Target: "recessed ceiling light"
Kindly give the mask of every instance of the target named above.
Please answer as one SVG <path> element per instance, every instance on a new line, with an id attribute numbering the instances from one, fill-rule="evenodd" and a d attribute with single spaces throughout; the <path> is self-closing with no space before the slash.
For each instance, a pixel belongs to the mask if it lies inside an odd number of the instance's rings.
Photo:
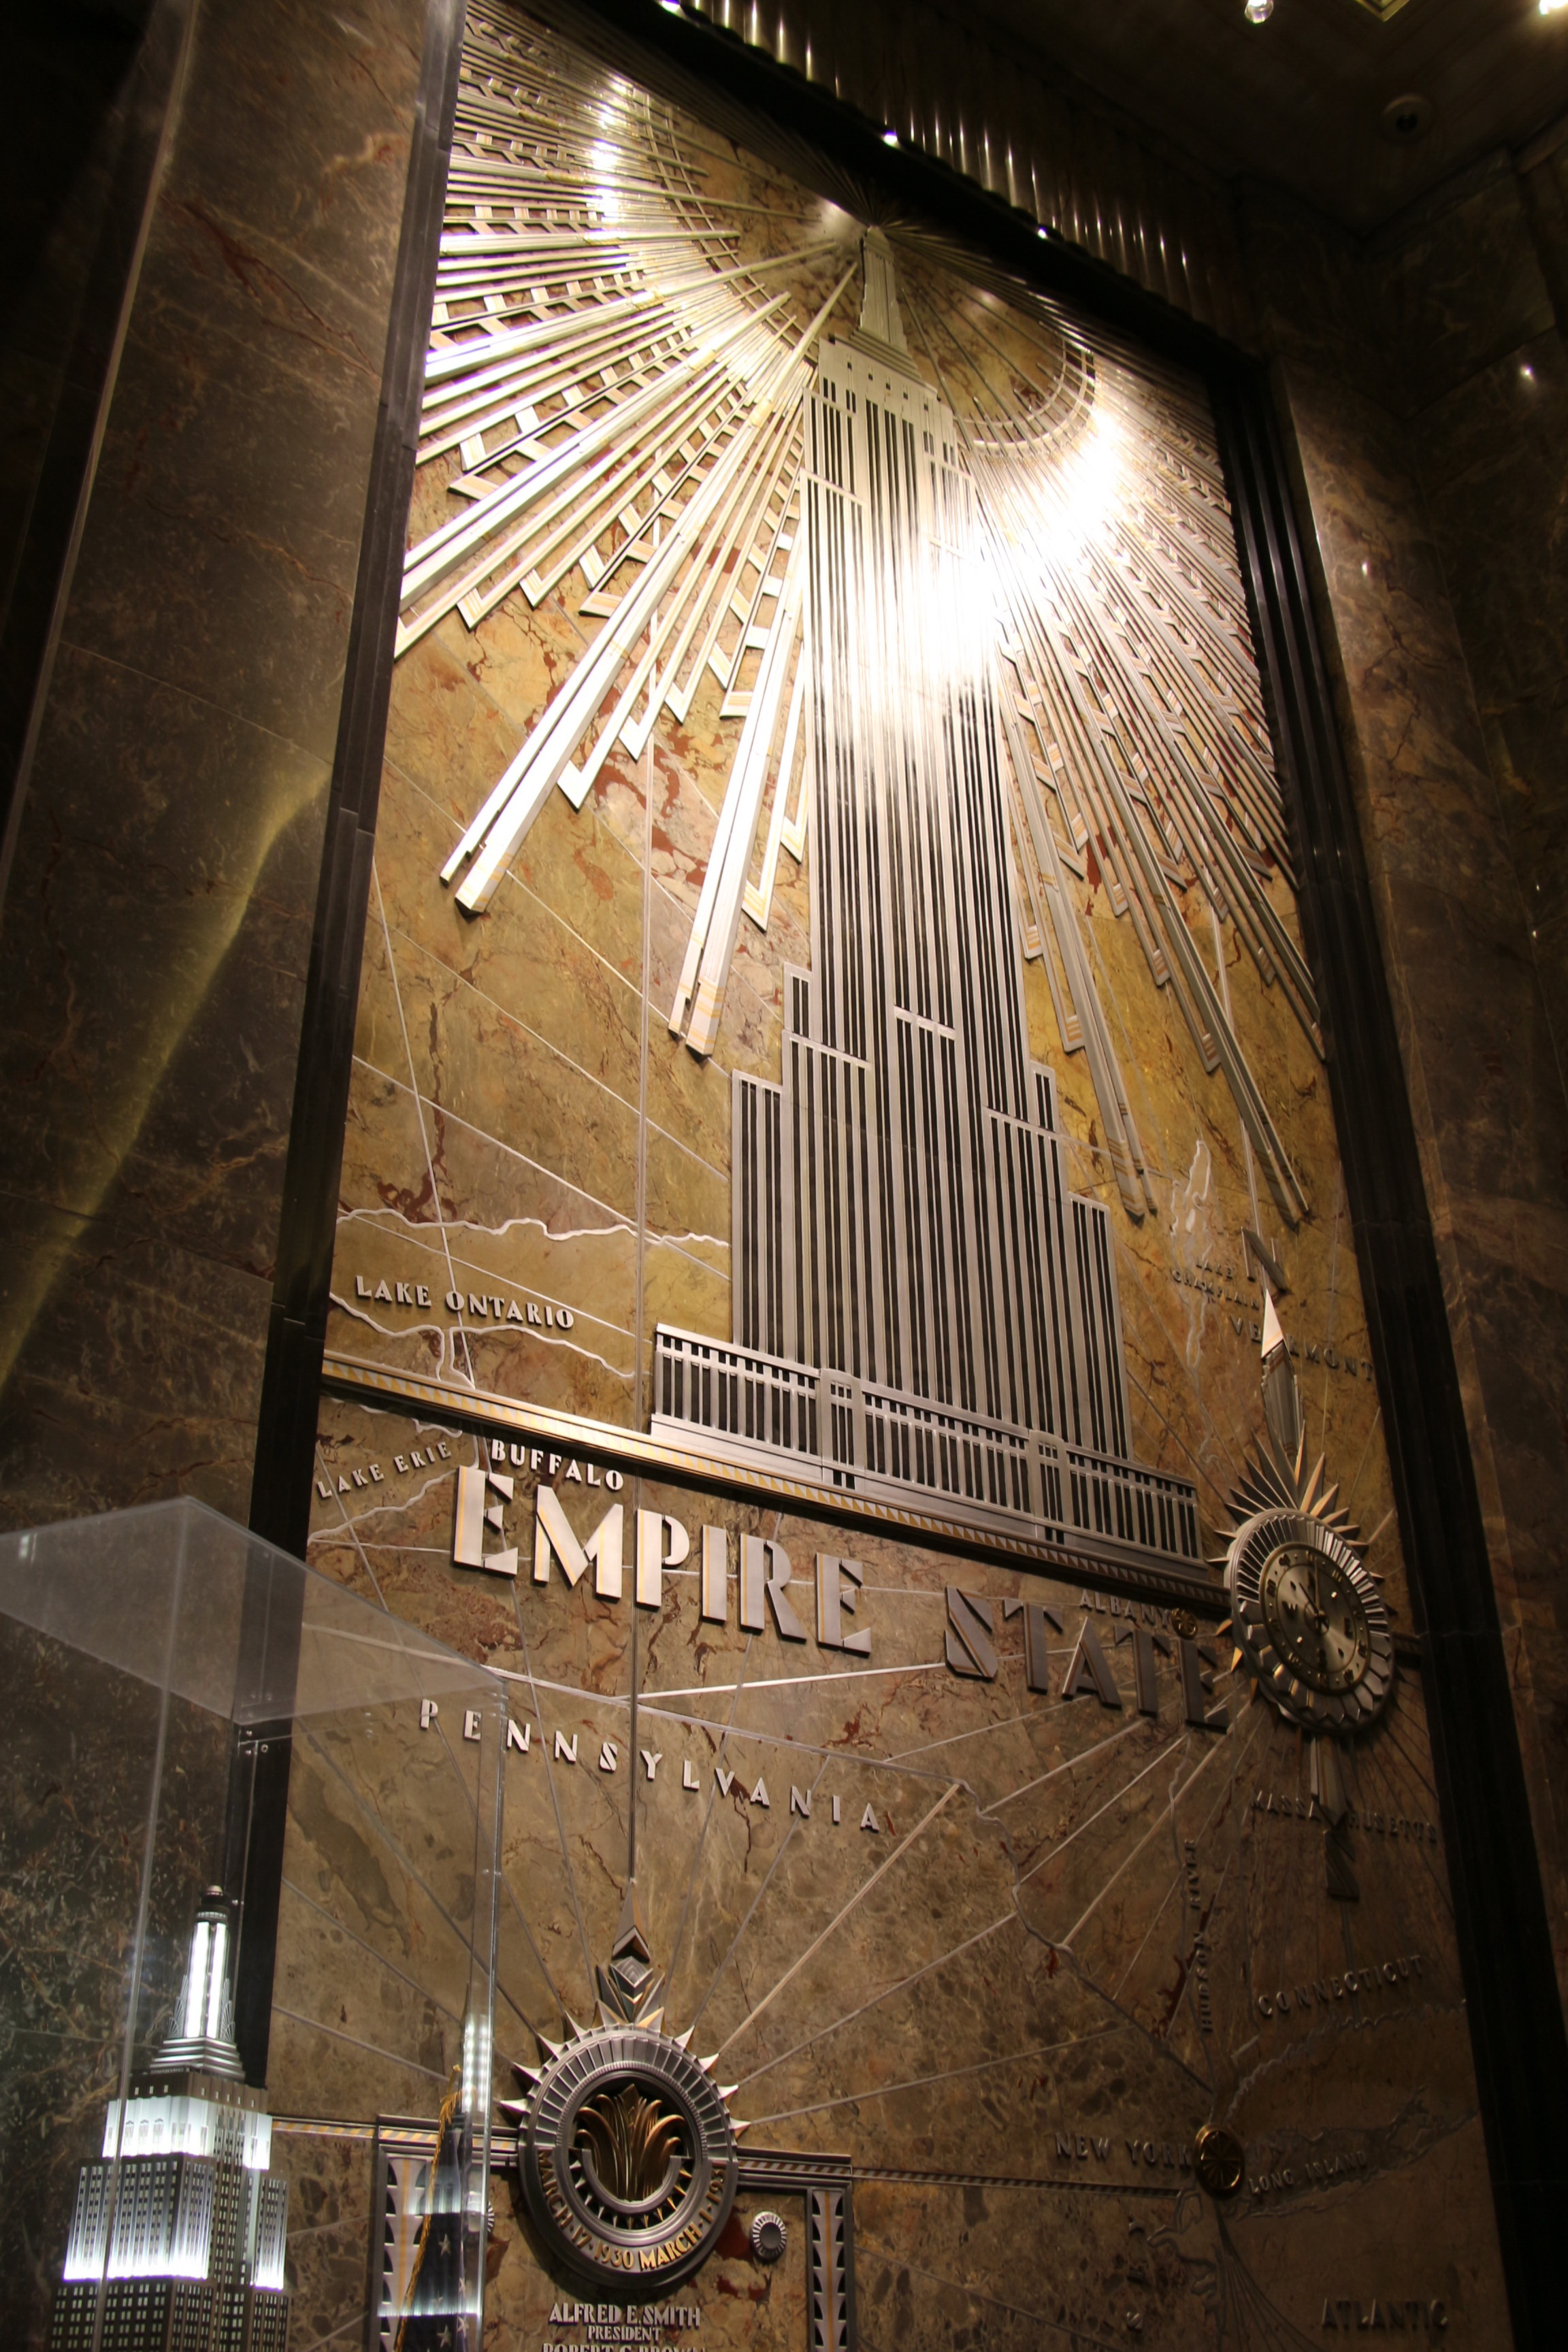
<path id="1" fill-rule="evenodd" d="M 1384 135 L 1393 144 L 1410 145 L 1421 139 L 1430 128 L 1435 114 L 1431 100 L 1418 93 L 1405 93 L 1392 99 L 1381 112 L 1381 125 Z"/>
<path id="2" fill-rule="evenodd" d="M 1274 0 L 1246 0 L 1244 13 L 1248 23 L 1260 24 L 1268 20 L 1273 12 Z"/>
<path id="3" fill-rule="evenodd" d="M 1568 0 L 1539 0 L 1539 13 L 1545 16 L 1556 13 L 1568 5 Z"/>

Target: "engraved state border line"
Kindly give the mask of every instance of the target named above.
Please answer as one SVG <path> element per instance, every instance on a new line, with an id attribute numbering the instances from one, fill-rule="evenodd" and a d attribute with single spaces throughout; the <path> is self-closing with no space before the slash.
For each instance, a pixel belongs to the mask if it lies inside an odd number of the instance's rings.
<path id="1" fill-rule="evenodd" d="M 592 1452 L 641 1471 L 669 1472 L 736 1494 L 782 1498 L 840 1520 L 850 1519 L 907 1530 L 938 1545 L 973 1555 L 994 1555 L 1003 1565 L 1021 1560 L 1107 1590 L 1123 1590 L 1218 1616 L 1229 1609 L 1225 1593 L 1194 1570 L 1189 1577 L 1174 1567 L 1163 1571 L 1020 1536 L 1009 1536 L 979 1521 L 922 1513 L 873 1497 L 745 1466 L 718 1455 L 679 1447 L 617 1426 L 440 1379 L 410 1375 L 364 1359 L 328 1350 L 322 1359 L 322 1389 L 349 1399 L 377 1393 L 426 1407 L 478 1427 L 542 1437 L 563 1451 Z"/>
<path id="2" fill-rule="evenodd" d="M 989 2187 L 1121 2196 L 1167 2197 L 1173 2192 L 1170 2182 L 1115 2182 L 1069 2175 L 1044 2176 L 933 2168 L 896 2168 L 862 2163 L 842 2153 L 737 2149 L 739 2187 L 804 2190 L 830 2182 L 882 2181 L 942 2187 Z M 272 2117 L 273 2131 L 292 2136 L 381 2142 L 395 2153 L 434 2153 L 439 2127 L 430 2119 L 382 2115 L 372 2121 L 279 2116 Z M 506 2126 L 491 2126 L 489 2170 L 503 2171 L 515 2166 L 519 2135 Z"/>
<path id="3" fill-rule="evenodd" d="M 855 2177 L 868 2177 L 848 2153 L 759 2147 L 736 2149 L 740 2187 L 805 2190 L 834 2182 L 848 2185 Z M 393 2153 L 434 2154 L 439 2133 L 438 2124 L 431 2118 L 383 2114 L 371 2120 L 322 2118 L 279 2116 L 272 2117 L 273 2131 L 297 2136 L 363 2141 L 377 2139 Z M 516 2165 L 521 2134 L 515 2126 L 491 2125 L 489 2170 L 505 2170 Z"/>
<path id="4" fill-rule="evenodd" d="M 1110 2181 L 1081 2175 L 1043 2176 L 885 2167 L 854 2162 L 852 2179 L 951 2187 L 1004 2187 L 1040 2190 L 1065 2190 L 1083 2194 L 1169 2198 L 1176 2189 L 1193 2180 L 1191 2172 L 1173 2182 Z"/>

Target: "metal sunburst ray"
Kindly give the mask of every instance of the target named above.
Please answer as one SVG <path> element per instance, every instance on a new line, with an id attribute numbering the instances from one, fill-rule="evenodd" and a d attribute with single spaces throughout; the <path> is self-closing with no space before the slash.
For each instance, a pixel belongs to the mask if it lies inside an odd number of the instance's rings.
<path id="1" fill-rule="evenodd" d="M 1150 1172 L 1074 898 L 1089 862 L 1182 1008 L 1206 1068 L 1224 1073 L 1286 1220 L 1300 1216 L 1305 1195 L 1172 890 L 1193 882 L 1318 1044 L 1312 982 L 1268 886 L 1275 872 L 1295 885 L 1233 553 L 1230 523 L 1188 385 L 1110 339 L 1093 349 L 1056 305 L 890 206 L 824 177 L 820 160 L 803 173 L 794 222 L 784 180 L 770 180 L 770 223 L 751 234 L 757 206 L 726 177 L 745 145 L 742 125 L 714 135 L 605 63 L 480 0 L 471 5 L 440 257 L 398 649 L 453 616 L 470 630 L 510 596 L 567 595 L 585 643 L 442 870 L 465 912 L 482 913 L 529 828 L 557 787 L 578 808 L 616 749 L 637 758 L 662 711 L 682 723 L 706 678 L 731 734 L 731 769 L 668 1025 L 702 1057 L 716 1046 L 742 917 L 767 931 L 780 856 L 805 857 L 814 782 L 802 547 L 805 401 L 818 337 L 865 331 L 890 234 L 930 318 L 915 329 L 938 379 L 952 375 L 995 595 L 996 687 L 1016 801 L 1015 862 L 1029 921 L 1025 953 L 1044 960 L 1067 1051 L 1084 1050 L 1125 1210 L 1151 1213 Z M 858 331 L 837 309 L 858 277 L 867 298 Z"/>

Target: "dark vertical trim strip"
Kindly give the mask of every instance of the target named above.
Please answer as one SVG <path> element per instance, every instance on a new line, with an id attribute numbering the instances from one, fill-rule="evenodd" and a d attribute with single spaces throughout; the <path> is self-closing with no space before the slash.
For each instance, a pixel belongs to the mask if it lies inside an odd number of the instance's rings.
<path id="1" fill-rule="evenodd" d="M 1568 2049 L 1473 1461 L 1397 1032 L 1382 956 L 1356 803 L 1339 741 L 1280 437 L 1263 371 L 1239 366 L 1211 384 L 1258 651 L 1302 862 L 1301 902 L 1310 957 L 1322 992 L 1328 1065 L 1405 1550 L 1425 1650 L 1423 1671 L 1479 2086 L 1517 2352 L 1543 2352 L 1563 2341 L 1557 2239 L 1568 2191 L 1561 2119 L 1568 2108 Z"/>
<path id="2" fill-rule="evenodd" d="M 331 782 L 302 1021 L 251 1496 L 251 1528 L 301 1559 L 306 1550 L 320 1385 L 365 927 L 406 526 L 415 468 L 429 319 L 453 134 L 465 0 L 430 0 Z M 234 1759 L 237 1778 L 254 1777 L 247 1810 L 241 1937 L 236 1990 L 237 2028 L 248 2080 L 266 2080 L 289 1768 L 289 1724 L 257 1725 L 253 1747 Z M 269 1588 L 247 1593 L 247 1625 L 256 1627 L 268 1686 L 289 1686 L 285 1669 L 299 1650 L 298 1610 L 275 1610 Z"/>
<path id="3" fill-rule="evenodd" d="M 451 149 L 465 0 L 430 0 L 342 705 L 301 1027 L 250 1510 L 254 1529 L 302 1559 L 307 1538 L 320 1370 L 326 1328 L 333 1243 L 407 515 L 411 500 L 430 310 Z"/>

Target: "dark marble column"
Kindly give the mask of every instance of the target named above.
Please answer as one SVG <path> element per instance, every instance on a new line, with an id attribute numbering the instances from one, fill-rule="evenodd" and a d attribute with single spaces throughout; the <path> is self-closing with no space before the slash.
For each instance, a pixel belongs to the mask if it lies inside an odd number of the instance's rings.
<path id="1" fill-rule="evenodd" d="M 0 1076 L 8 1113 L 0 1135 L 0 1510 L 13 1525 L 186 1491 L 245 1517 L 309 944 L 420 63 L 422 0 L 347 0 L 327 11 L 289 0 L 201 0 L 177 118 L 168 144 L 23 805 L 0 938 Z"/>
<path id="2" fill-rule="evenodd" d="M 1324 622 L 1355 779 L 1466 1404 L 1560 1977 L 1568 1994 L 1568 1590 L 1563 1534 L 1568 1519 L 1568 1103 L 1563 1066 L 1568 1034 L 1568 367 L 1552 285 L 1567 283 L 1559 151 L 1522 173 L 1507 155 L 1492 158 L 1370 247 L 1353 247 L 1300 213 L 1258 200 L 1250 206 L 1250 251 L 1310 519 Z"/>

